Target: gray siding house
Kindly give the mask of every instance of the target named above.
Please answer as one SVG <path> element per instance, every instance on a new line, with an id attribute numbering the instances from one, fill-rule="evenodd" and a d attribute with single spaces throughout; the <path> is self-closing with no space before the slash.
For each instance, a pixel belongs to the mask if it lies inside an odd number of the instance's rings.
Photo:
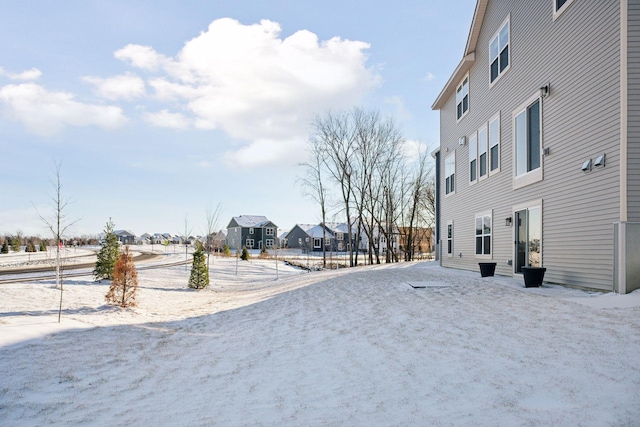
<path id="1" fill-rule="evenodd" d="M 227 227 L 227 243 L 230 249 L 235 250 L 241 249 L 244 245 L 249 249 L 262 249 L 262 247 L 271 248 L 277 244 L 277 226 L 264 216 L 242 215 L 237 217 L 233 217 Z"/>
<path id="2" fill-rule="evenodd" d="M 545 266 L 545 281 L 593 289 L 626 293 L 640 288 L 640 25 L 640 2 L 629 0 L 478 0 L 462 59 L 431 108 L 440 111 L 440 148 L 433 153 L 437 161 L 437 227 L 438 255 L 442 266 L 478 271 L 478 262 L 497 262 L 496 274 L 518 276 L 523 266 Z"/>
<path id="3" fill-rule="evenodd" d="M 324 227 L 324 232 L 322 224 L 315 225 L 313 224 L 297 224 L 286 234 L 287 243 L 287 247 L 293 249 L 302 249 L 306 251 L 322 252 L 324 239 L 327 239 L 325 247 L 326 251 L 336 251 L 337 247 L 335 243 L 335 236 L 332 230 L 327 226 Z"/>

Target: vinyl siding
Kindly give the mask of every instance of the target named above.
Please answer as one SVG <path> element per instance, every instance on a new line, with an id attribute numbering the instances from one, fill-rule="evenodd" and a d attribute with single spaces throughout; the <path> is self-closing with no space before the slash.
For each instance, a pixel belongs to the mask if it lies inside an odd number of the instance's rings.
<path id="1" fill-rule="evenodd" d="M 553 22 L 550 1 L 523 2 L 515 0 L 491 0 L 488 4 L 476 51 L 476 60 L 470 71 L 470 110 L 457 125 L 455 118 L 455 97 L 449 99 L 441 111 L 441 151 L 443 159 L 456 149 L 456 194 L 442 198 L 441 230 L 446 230 L 447 221 L 454 220 L 454 257 L 442 256 L 442 265 L 478 271 L 479 259 L 475 257 L 474 218 L 476 213 L 493 210 L 493 261 L 497 263 L 497 274 L 512 275 L 513 267 L 507 262 L 514 259 L 514 226 L 505 226 L 505 218 L 512 215 L 514 206 L 543 199 L 543 266 L 548 269 L 544 280 L 570 285 L 610 290 L 613 282 L 613 223 L 619 219 L 619 190 L 620 88 L 619 73 L 620 35 L 618 2 L 602 2 L 594 0 L 577 0 Z M 543 181 L 513 190 L 513 112 L 547 83 L 551 83 L 551 93 L 542 103 L 543 129 L 543 146 L 551 150 L 543 159 Z M 469 146 L 458 146 L 458 137 L 471 135 L 499 110 L 501 114 L 501 172 L 469 186 Z M 507 17 L 510 16 L 510 69 L 490 87 L 489 80 L 489 41 Z M 607 165 L 587 173 L 581 170 L 582 162 L 606 153 Z"/>
<path id="2" fill-rule="evenodd" d="M 627 38 L 628 66 L 627 70 L 628 74 L 627 88 L 628 100 L 628 109 L 627 113 L 628 121 L 628 167 L 627 174 L 628 222 L 640 222 L 640 4 L 636 1 L 628 1 L 628 27 Z"/>

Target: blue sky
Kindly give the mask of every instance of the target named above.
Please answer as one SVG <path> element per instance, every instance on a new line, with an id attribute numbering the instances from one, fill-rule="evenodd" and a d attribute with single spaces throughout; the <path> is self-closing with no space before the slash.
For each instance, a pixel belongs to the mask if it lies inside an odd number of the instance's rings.
<path id="1" fill-rule="evenodd" d="M 429 109 L 463 55 L 476 0 L 379 2 L 359 1 L 65 1 L 11 1 L 3 2 L 0 31 L 0 233 L 48 234 L 33 206 L 49 216 L 54 161 L 60 161 L 64 197 L 73 201 L 68 210 L 69 219 L 80 219 L 69 234 L 98 234 L 110 216 L 118 229 L 128 229 L 137 234 L 158 232 L 181 233 L 186 217 L 195 234 L 204 233 L 207 207 L 221 203 L 220 228 L 234 215 L 264 215 L 286 230 L 295 224 L 319 222 L 316 205 L 303 197 L 295 181 L 304 172 L 295 165 L 304 160 L 310 122 L 314 115 L 361 105 L 393 116 L 410 145 L 422 144 L 433 148 L 438 144 L 438 113 Z"/>

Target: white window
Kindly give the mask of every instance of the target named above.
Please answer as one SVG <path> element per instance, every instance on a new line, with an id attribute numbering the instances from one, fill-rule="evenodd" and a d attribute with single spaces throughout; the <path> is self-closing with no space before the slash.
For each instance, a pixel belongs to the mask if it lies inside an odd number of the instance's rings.
<path id="1" fill-rule="evenodd" d="M 322 239 L 318 238 L 314 238 L 313 245 L 314 243 L 314 248 L 321 248 Z"/>
<path id="2" fill-rule="evenodd" d="M 475 215 L 475 250 L 476 256 L 491 256 L 491 246 L 492 224 L 492 214 L 490 212 Z"/>
<path id="3" fill-rule="evenodd" d="M 490 41 L 489 49 L 490 51 L 490 82 L 493 83 L 509 69 L 510 65 L 510 19 L 508 17 L 499 30 Z"/>
<path id="4" fill-rule="evenodd" d="M 301 245 L 302 245 L 302 238 L 298 238 L 298 244 Z"/>
<path id="5" fill-rule="evenodd" d="M 469 109 L 469 78 L 468 73 L 456 90 L 456 95 L 457 113 L 456 117 L 458 121 L 466 114 Z"/>
<path id="6" fill-rule="evenodd" d="M 477 154 L 478 150 L 477 139 L 477 134 L 475 131 L 469 138 L 469 168 L 470 172 L 469 177 L 470 183 L 474 183 L 477 182 Z"/>
<path id="7" fill-rule="evenodd" d="M 266 239 L 265 242 L 266 242 L 265 244 L 267 248 L 272 248 L 274 245 L 274 239 Z"/>
<path id="8" fill-rule="evenodd" d="M 489 136 L 489 175 L 496 173 L 500 171 L 500 113 L 498 113 L 489 120 L 489 130 L 488 128 Z"/>
<path id="9" fill-rule="evenodd" d="M 553 6 L 553 20 L 554 20 L 561 14 L 565 11 L 574 0 L 552 0 Z"/>
<path id="10" fill-rule="evenodd" d="M 541 102 L 537 93 L 513 113 L 514 145 L 514 189 L 542 180 L 542 134 L 541 130 L 542 126 L 542 119 Z"/>
<path id="11" fill-rule="evenodd" d="M 338 241 L 342 241 L 343 239 L 343 233 L 338 233 L 336 234 L 336 238 Z"/>
<path id="12" fill-rule="evenodd" d="M 447 254 L 449 257 L 453 256 L 453 221 L 448 221 L 447 226 Z"/>
<path id="13" fill-rule="evenodd" d="M 254 228 L 249 228 L 249 234 L 254 234 Z"/>
<path id="14" fill-rule="evenodd" d="M 253 248 L 254 246 L 254 239 L 246 239 L 246 247 L 249 248 Z"/>
<path id="15" fill-rule="evenodd" d="M 478 130 L 478 176 L 480 180 L 485 178 L 488 176 L 487 161 L 487 126 L 485 125 Z"/>
<path id="16" fill-rule="evenodd" d="M 266 235 L 269 236 L 273 236 L 274 234 L 274 229 L 272 228 L 266 228 Z"/>
<path id="17" fill-rule="evenodd" d="M 455 192 L 455 150 L 451 155 L 446 158 L 445 163 L 445 195 L 454 194 Z"/>

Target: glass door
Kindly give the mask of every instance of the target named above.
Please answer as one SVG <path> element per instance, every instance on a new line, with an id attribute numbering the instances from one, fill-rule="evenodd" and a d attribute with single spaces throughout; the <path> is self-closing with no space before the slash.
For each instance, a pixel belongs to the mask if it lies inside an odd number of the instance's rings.
<path id="1" fill-rule="evenodd" d="M 524 266 L 538 267 L 542 267 L 542 224 L 541 207 L 538 206 L 516 211 L 514 215 L 515 227 L 515 265 L 514 267 L 515 273 L 521 273 Z"/>

